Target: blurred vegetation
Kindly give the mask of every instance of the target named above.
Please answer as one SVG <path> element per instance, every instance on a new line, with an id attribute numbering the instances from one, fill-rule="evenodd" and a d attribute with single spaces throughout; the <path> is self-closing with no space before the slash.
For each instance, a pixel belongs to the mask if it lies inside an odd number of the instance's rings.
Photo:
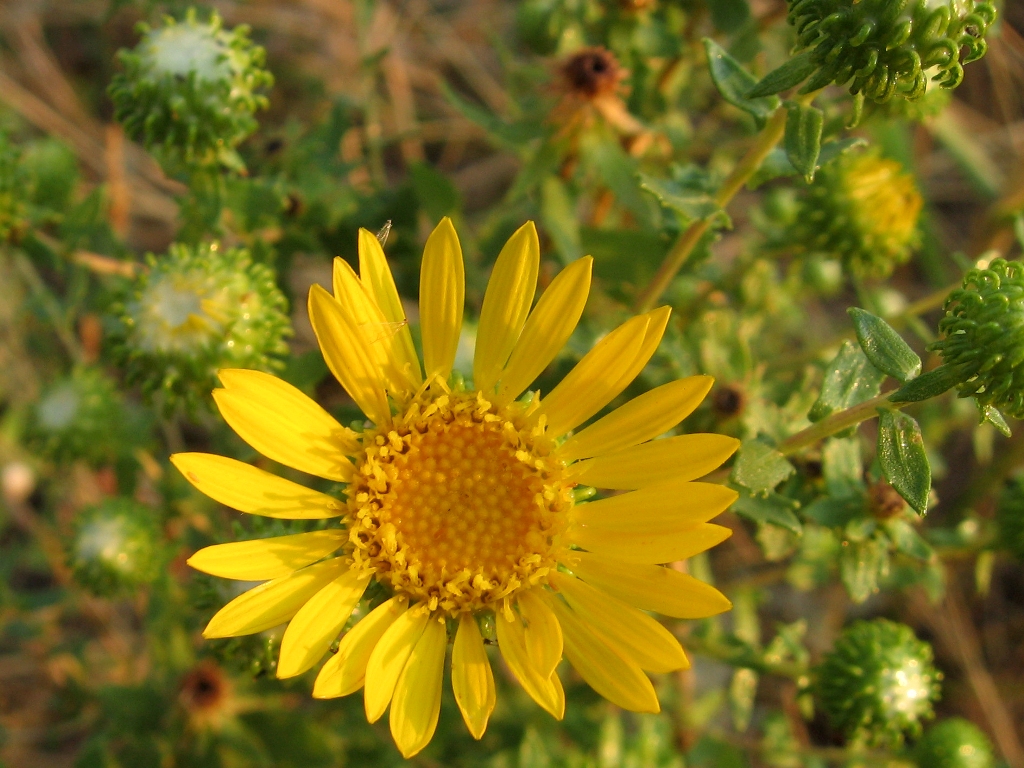
<path id="1" fill-rule="evenodd" d="M 1020 259 L 1024 227 L 1024 5 L 890 0 L 474 0 L 253 0 L 197 6 L 151 0 L 6 0 L 0 17 L 0 765 L 93 768 L 401 765 L 384 723 L 366 724 L 360 695 L 320 702 L 309 697 L 312 676 L 274 680 L 279 633 L 204 642 L 201 627 L 232 594 L 228 585 L 188 569 L 185 558 L 208 543 L 302 531 L 305 523 L 241 516 L 197 494 L 167 461 L 184 448 L 257 460 L 217 416 L 209 394 L 218 366 L 271 369 L 322 402 L 343 424 L 362 417 L 322 363 L 304 308 L 310 284 L 330 285 L 332 257 L 355 259 L 358 228 L 389 229 L 385 250 L 414 324 L 421 245 L 440 216 L 454 218 L 466 256 L 468 317 L 457 367 L 469 377 L 475 319 L 491 265 L 505 239 L 526 219 L 536 220 L 542 239 L 541 283 L 585 253 L 594 255 L 595 285 L 580 328 L 537 386 L 546 392 L 597 339 L 637 309 L 670 303 L 674 314 L 655 358 L 616 404 L 680 375 L 713 374 L 716 388 L 684 429 L 732 434 L 745 442 L 731 470 L 711 477 L 741 490 L 740 501 L 717 521 L 734 531 L 729 541 L 684 566 L 722 589 L 736 606 L 721 618 L 669 624 L 693 658 L 693 669 L 655 679 L 663 711 L 655 716 L 621 712 L 566 672 L 566 719 L 556 723 L 498 670 L 498 706 L 485 737 L 471 739 L 446 684 L 437 736 L 413 764 L 505 768 L 684 768 L 1024 765 L 1024 431 L 997 410 L 1021 416 Z M 952 313 L 980 334 L 950 353 L 942 303 L 974 267 Z"/>

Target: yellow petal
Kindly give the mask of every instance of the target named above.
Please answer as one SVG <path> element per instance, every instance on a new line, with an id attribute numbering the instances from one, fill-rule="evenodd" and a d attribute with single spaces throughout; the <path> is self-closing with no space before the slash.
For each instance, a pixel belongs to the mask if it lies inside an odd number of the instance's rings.
<path id="1" fill-rule="evenodd" d="M 224 419 L 241 438 L 264 456 L 292 468 L 328 479 L 345 482 L 351 478 L 353 467 L 344 454 L 353 452 L 359 447 L 354 432 L 343 427 L 321 407 L 295 387 L 273 376 L 258 371 L 237 369 L 221 369 L 217 374 L 226 389 L 214 390 L 213 396 Z"/>
<path id="2" fill-rule="evenodd" d="M 286 576 L 267 582 L 244 593 L 227 604 L 212 618 L 202 635 L 207 638 L 232 637 L 260 632 L 280 625 L 290 620 L 302 606 L 309 599 L 327 584 L 349 569 L 350 562 L 349 558 L 336 558 L 325 562 L 312 565 Z"/>
<path id="3" fill-rule="evenodd" d="M 365 675 L 364 702 L 367 719 L 371 723 L 376 722 L 384 713 L 390 703 L 399 677 L 412 651 L 423 632 L 429 619 L 429 613 L 423 604 L 411 608 L 404 613 L 388 627 L 374 648 L 368 659 Z"/>
<path id="4" fill-rule="evenodd" d="M 496 702 L 495 684 L 492 671 L 476 620 L 470 613 L 462 613 L 460 617 L 452 653 L 452 683 L 454 695 L 469 731 L 478 740 L 483 736 Z"/>
<path id="5" fill-rule="evenodd" d="M 608 454 L 604 454 L 570 465 L 574 480 L 582 484 L 600 488 L 630 490 L 672 479 L 684 481 L 693 480 L 706 475 L 716 469 L 730 457 L 740 445 L 740 441 L 728 436 L 708 433 L 683 435 L 655 440 Z"/>
<path id="6" fill-rule="evenodd" d="M 537 589 L 521 592 L 517 599 L 517 604 L 524 623 L 524 640 L 527 653 L 534 667 L 542 677 L 547 678 L 553 674 L 562 656 L 562 637 L 560 627 L 556 618 L 546 604 L 537 594 Z"/>
<path id="7" fill-rule="evenodd" d="M 187 563 L 197 570 L 218 577 L 251 581 L 258 581 L 274 579 L 287 575 L 323 558 L 338 549 L 348 538 L 348 530 L 332 529 L 286 536 L 236 542 L 206 547 L 190 557 Z"/>
<path id="8" fill-rule="evenodd" d="M 376 424 L 381 425 L 390 421 L 390 410 L 388 405 L 382 371 L 351 318 L 347 316 L 338 302 L 319 285 L 313 285 L 309 291 L 308 307 L 309 317 L 325 360 L 335 377 L 364 413 Z"/>
<path id="9" fill-rule="evenodd" d="M 677 618 L 703 618 L 721 613 L 732 608 L 731 602 L 717 589 L 686 574 L 667 568 L 654 565 L 639 565 L 626 563 L 592 553 L 573 551 L 564 563 L 578 576 L 587 582 L 638 608 Z"/>
<path id="10" fill-rule="evenodd" d="M 584 622 L 620 655 L 633 660 L 643 669 L 649 672 L 662 673 L 690 667 L 689 662 L 678 640 L 661 624 L 645 613 L 578 579 L 556 571 L 550 581 L 559 591 L 579 618 Z"/>
<path id="11" fill-rule="evenodd" d="M 572 520 L 573 526 L 594 527 L 639 533 L 658 532 L 669 532 L 693 527 L 718 515 L 734 502 L 738 495 L 735 490 L 719 484 L 688 481 L 678 481 L 673 479 L 637 490 L 575 507 Z"/>
<path id="12" fill-rule="evenodd" d="M 645 315 L 650 321 L 641 348 L 631 363 L 626 367 L 618 384 L 616 395 L 627 387 L 637 377 L 647 364 L 659 346 L 666 327 L 671 314 L 671 307 L 665 306 L 651 311 Z"/>
<path id="13" fill-rule="evenodd" d="M 660 386 L 635 398 L 567 440 L 558 450 L 559 457 L 566 460 L 575 460 L 612 452 L 647 441 L 662 434 L 676 425 L 692 412 L 705 397 L 713 382 L 711 377 L 702 375 L 689 377 Z"/>
<path id="14" fill-rule="evenodd" d="M 587 256 L 572 263 L 559 273 L 544 292 L 527 320 L 520 336 L 500 377 L 498 392 L 495 402 L 499 405 L 504 405 L 516 399 L 551 362 L 571 335 L 581 317 L 590 289 L 593 259 Z"/>
<path id="15" fill-rule="evenodd" d="M 535 224 L 529 220 L 510 237 L 497 258 L 486 289 L 480 315 L 474 361 L 474 383 L 479 391 L 490 394 L 521 333 L 534 298 L 539 267 L 539 242 Z"/>
<path id="16" fill-rule="evenodd" d="M 445 380 L 449 377 L 455 357 L 463 318 L 465 282 L 463 257 L 457 234 L 449 217 L 444 217 L 426 241 L 421 267 L 419 301 L 420 317 L 425 369 L 427 377 L 435 375 Z"/>
<path id="17" fill-rule="evenodd" d="M 415 349 L 404 309 L 385 255 L 379 241 L 374 234 L 365 229 L 360 229 L 358 239 L 359 273 L 362 284 L 368 289 L 387 321 L 398 327 L 392 351 L 401 368 L 417 386 L 423 382 L 419 359 Z"/>
<path id="18" fill-rule="evenodd" d="M 340 500 L 284 479 L 239 461 L 218 455 L 198 453 L 180 453 L 171 456 L 170 460 L 196 489 L 218 502 L 242 512 L 269 517 L 291 519 L 322 519 L 344 515 L 345 504 Z"/>
<path id="19" fill-rule="evenodd" d="M 365 591 L 369 576 L 359 570 L 349 570 L 323 588 L 306 603 L 291 620 L 282 639 L 277 672 L 277 677 L 282 679 L 302 674 L 319 661 L 346 624 L 353 610 Z"/>
<path id="20" fill-rule="evenodd" d="M 373 296 L 344 259 L 334 258 L 334 296 L 341 306 L 344 314 L 352 323 L 383 377 L 386 388 L 395 395 L 403 395 L 414 391 L 417 384 L 413 382 L 411 371 L 406 374 L 404 362 L 400 353 L 397 338 L 397 328 L 393 328 L 377 304 Z"/>
<path id="21" fill-rule="evenodd" d="M 363 687 L 367 663 L 374 648 L 387 629 L 406 611 L 406 602 L 400 598 L 393 597 L 376 608 L 356 624 L 341 640 L 338 651 L 322 668 L 316 679 L 312 695 L 316 698 L 333 698 L 347 695 Z"/>
<path id="22" fill-rule="evenodd" d="M 390 729 L 396 745 L 404 758 L 408 759 L 422 750 L 430 741 L 436 728 L 440 707 L 444 662 L 447 645 L 447 636 L 444 618 L 438 617 L 430 620 L 416 643 L 398 680 L 390 715 Z"/>
<path id="23" fill-rule="evenodd" d="M 624 531 L 618 528 L 607 528 L 579 526 L 572 527 L 567 535 L 568 540 L 573 544 L 599 554 L 609 556 L 622 561 L 637 564 L 656 564 L 688 559 L 715 546 L 731 536 L 731 529 L 713 524 L 703 524 L 692 527 L 666 531 L 650 530 L 640 533 Z"/>
<path id="24" fill-rule="evenodd" d="M 579 617 L 560 600 L 552 595 L 544 596 L 555 613 L 562 627 L 566 657 L 581 676 L 595 691 L 613 703 L 629 711 L 656 713 L 660 711 L 660 705 L 651 682 L 635 662 L 621 656 L 592 631 Z"/>
<path id="25" fill-rule="evenodd" d="M 556 672 L 546 678 L 540 673 L 529 657 L 526 647 L 524 629 L 518 616 L 509 621 L 502 611 L 495 611 L 495 620 L 499 647 L 501 654 L 515 678 L 534 701 L 560 721 L 564 714 L 564 697 Z"/>
<path id="26" fill-rule="evenodd" d="M 542 401 L 535 416 L 546 415 L 549 435 L 561 436 L 591 417 L 623 390 L 618 383 L 623 380 L 624 369 L 631 364 L 639 352 L 649 324 L 649 318 L 640 315 L 624 323 L 601 339 Z"/>

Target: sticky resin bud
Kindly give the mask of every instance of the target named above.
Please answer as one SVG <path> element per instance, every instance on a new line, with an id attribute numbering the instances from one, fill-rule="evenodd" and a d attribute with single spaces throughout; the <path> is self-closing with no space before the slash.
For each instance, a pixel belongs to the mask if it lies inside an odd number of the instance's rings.
<path id="1" fill-rule="evenodd" d="M 977 726 L 964 718 L 950 718 L 929 728 L 914 750 L 915 761 L 920 768 L 991 768 L 995 763 L 992 745 L 988 738 Z"/>
<path id="2" fill-rule="evenodd" d="M 1019 560 L 1024 562 L 1024 482 L 1018 477 L 1007 482 L 1000 496 L 996 514 L 996 520 L 998 532 L 998 545 L 1011 553 Z"/>
<path id="3" fill-rule="evenodd" d="M 253 262 L 245 249 L 222 250 L 217 242 L 193 246 L 173 244 L 165 257 L 147 259 L 150 269 L 140 275 L 129 299 L 123 303 L 121 332 L 117 344 L 131 381 L 140 383 L 144 391 L 170 408 L 182 401 L 188 408 L 209 400 L 209 392 L 216 386 L 215 372 L 222 368 L 245 368 L 267 370 L 280 368 L 278 357 L 288 351 L 283 339 L 291 333 L 284 296 L 278 288 L 272 268 Z"/>
<path id="4" fill-rule="evenodd" d="M 230 30 L 223 29 L 220 17 L 214 11 L 207 22 L 200 21 L 194 9 L 190 9 L 182 21 L 166 18 L 163 26 L 153 30 L 141 24 L 144 37 L 134 50 L 118 53 L 124 71 L 113 78 L 109 91 L 115 107 L 115 115 L 129 137 L 141 141 L 173 167 L 219 164 L 237 166 L 239 162 L 231 150 L 257 129 L 254 112 L 268 106 L 268 100 L 258 92 L 272 85 L 273 77 L 263 67 L 265 52 L 248 38 L 248 27 L 242 25 Z"/>
<path id="5" fill-rule="evenodd" d="M 955 371 L 960 381 L 957 386 L 960 397 L 973 396 L 980 406 L 990 405 L 1019 419 L 1024 418 L 1024 264 L 995 258 L 986 268 L 971 269 L 966 275 L 961 288 L 954 290 L 946 300 L 944 316 L 939 323 L 940 339 L 929 346 L 930 350 L 939 352 L 945 365 Z"/>
<path id="6" fill-rule="evenodd" d="M 933 653 L 929 644 L 917 639 L 908 626 L 881 619 L 870 621 L 857 621 L 844 631 L 816 670 L 815 691 L 830 722 L 851 741 L 878 746 L 898 746 L 907 734 L 916 737 L 922 732 L 921 720 L 933 718 L 932 702 L 939 697 L 941 674 L 932 665 Z"/>
<path id="7" fill-rule="evenodd" d="M 113 596 L 126 593 L 156 580 L 162 568 L 161 533 L 156 521 L 157 512 L 128 498 L 110 498 L 98 505 L 80 512 L 76 519 L 68 553 L 69 564 L 77 582 L 95 594 L 102 596 Z"/>
<path id="8" fill-rule="evenodd" d="M 100 370 L 93 367 L 82 367 L 73 371 L 69 376 L 56 380 L 45 389 L 31 411 L 26 432 L 26 442 L 29 448 L 48 459 L 61 463 L 83 460 L 93 465 L 111 464 L 124 450 L 138 444 L 141 430 L 133 430 L 135 439 L 124 430 L 129 422 L 138 419 L 136 415 L 128 413 L 114 381 Z M 129 439 L 122 445 L 123 437 Z"/>
<path id="9" fill-rule="evenodd" d="M 809 92 L 830 84 L 849 85 L 850 91 L 879 103 L 895 98 L 918 99 L 925 95 L 929 80 L 943 88 L 953 89 L 963 80 L 963 65 L 982 57 L 988 48 L 984 36 L 995 20 L 996 10 L 992 3 L 967 0 L 788 0 L 788 21 L 796 28 L 798 48 L 805 49 L 816 70 L 802 90 Z"/>
<path id="10" fill-rule="evenodd" d="M 907 261 L 919 238 L 917 224 L 923 201 L 912 176 L 896 161 L 881 158 L 874 154 L 843 157 L 822 169 L 812 185 L 807 188 L 800 202 L 800 210 L 793 220 L 788 233 L 792 245 L 806 252 L 839 258 L 847 272 L 859 278 L 886 278 L 898 265 Z"/>

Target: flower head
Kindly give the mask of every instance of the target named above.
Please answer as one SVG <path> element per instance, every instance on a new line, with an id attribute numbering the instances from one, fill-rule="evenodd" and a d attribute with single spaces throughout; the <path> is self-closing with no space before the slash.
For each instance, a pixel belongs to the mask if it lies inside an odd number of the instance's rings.
<path id="1" fill-rule="evenodd" d="M 877 745 L 901 744 L 906 732 L 918 737 L 922 731 L 921 721 L 934 717 L 932 702 L 939 697 L 941 675 L 932 664 L 933 655 L 931 645 L 917 639 L 910 627 L 883 619 L 870 621 L 857 621 L 845 630 L 817 669 L 817 691 L 829 720 L 849 738 Z"/>
<path id="2" fill-rule="evenodd" d="M 460 243 L 450 221 L 444 218 L 426 242 L 419 285 L 423 356 L 420 362 L 384 253 L 371 232 L 359 232 L 359 276 L 344 260 L 335 260 L 334 295 L 315 285 L 308 296 L 310 317 L 329 368 L 373 424 L 359 433 L 343 427 L 300 391 L 269 375 L 247 370 L 221 370 L 222 388 L 213 393 L 222 414 L 244 440 L 268 457 L 304 472 L 346 484 L 343 499 L 319 493 L 225 457 L 179 453 L 172 460 L 197 489 L 240 511 L 282 518 L 339 519 L 340 525 L 298 535 L 210 546 L 189 560 L 196 569 L 227 578 L 267 581 L 224 606 L 204 631 L 209 638 L 255 633 L 286 622 L 277 674 L 283 678 L 302 674 L 321 659 L 358 607 L 358 618 L 317 676 L 312 695 L 326 699 L 363 690 L 367 718 L 376 722 L 390 705 L 391 732 L 406 757 L 426 747 L 436 727 L 449 628 L 454 632 L 451 683 L 470 733 L 480 739 L 495 703 L 495 687 L 479 621 L 493 622 L 500 653 L 520 684 L 547 711 L 561 719 L 565 698 L 556 668 L 564 655 L 594 689 L 623 708 L 658 712 L 658 699 L 647 675 L 689 665 L 676 638 L 644 611 L 682 618 L 706 617 L 728 609 L 730 602 L 713 587 L 660 564 L 685 559 L 726 539 L 730 530 L 706 522 L 729 506 L 737 494 L 723 486 L 694 482 L 730 457 L 738 441 L 718 435 L 683 435 L 654 441 L 690 413 L 708 392 L 712 380 L 702 375 L 659 386 L 576 432 L 633 381 L 654 353 L 669 318 L 666 307 L 629 320 L 603 338 L 550 393 L 522 395 L 568 340 L 582 313 L 590 286 L 591 258 L 579 259 L 560 272 L 531 310 L 539 268 L 539 243 L 532 222 L 516 231 L 497 259 L 482 305 L 470 389 L 451 375 L 463 316 L 464 280 Z M 576 485 L 629 492 L 577 505 Z M 362 599 L 372 582 L 384 599 Z"/>
<path id="3" fill-rule="evenodd" d="M 96 594 L 105 596 L 126 592 L 158 579 L 162 565 L 160 548 L 161 532 L 154 520 L 153 510 L 129 498 L 111 498 L 80 513 L 76 518 L 73 536 L 69 549 L 69 563 L 78 582 Z"/>
<path id="4" fill-rule="evenodd" d="M 803 198 L 789 234 L 794 241 L 808 251 L 838 255 L 847 271 L 859 277 L 884 278 L 891 274 L 897 265 L 907 261 L 918 239 L 917 224 L 923 201 L 912 176 L 904 171 L 898 162 L 868 154 L 862 156 L 844 157 L 822 170 Z"/>
<path id="5" fill-rule="evenodd" d="M 199 21 L 193 8 L 180 23 L 168 17 L 162 27 L 153 30 L 141 24 L 145 35 L 135 50 L 118 54 L 125 70 L 114 77 L 110 89 L 116 116 L 131 138 L 141 140 L 173 165 L 238 164 L 229 152 L 258 127 L 252 114 L 268 105 L 268 100 L 258 91 L 271 85 L 274 79 L 263 67 L 264 51 L 249 40 L 247 27 L 241 25 L 230 31 L 223 29 L 219 15 L 214 12 L 208 22 Z"/>
<path id="6" fill-rule="evenodd" d="M 983 731 L 966 719 L 955 717 L 943 721 L 929 728 L 915 747 L 913 755 L 917 765 L 938 768 L 991 768 L 996 764 L 992 743 Z"/>
<path id="7" fill-rule="evenodd" d="M 806 49 L 817 69 L 803 89 L 806 93 L 832 84 L 849 85 L 850 91 L 882 104 L 895 97 L 918 99 L 926 93 L 929 79 L 943 88 L 954 89 L 963 80 L 963 65 L 982 57 L 987 49 L 985 34 L 995 19 L 996 11 L 993 3 L 968 0 L 788 0 L 789 10 L 788 19 L 797 31 L 798 47 Z"/>
<path id="8" fill-rule="evenodd" d="M 995 258 L 986 268 L 971 269 L 965 277 L 962 286 L 951 293 L 945 302 L 945 315 L 939 323 L 939 330 L 943 337 L 928 348 L 940 352 L 944 363 L 956 371 L 960 380 L 958 390 L 961 397 L 973 396 L 980 406 L 990 405 L 1007 412 L 1015 418 L 1024 418 L 1024 293 L 1024 264 Z"/>

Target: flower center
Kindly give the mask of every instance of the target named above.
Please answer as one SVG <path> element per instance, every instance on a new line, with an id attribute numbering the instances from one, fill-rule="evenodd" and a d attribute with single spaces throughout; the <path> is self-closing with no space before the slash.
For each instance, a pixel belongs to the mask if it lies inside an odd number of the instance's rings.
<path id="1" fill-rule="evenodd" d="M 561 463 L 549 458 L 550 444 L 539 430 L 526 423 L 519 403 L 499 411 L 477 393 L 418 397 L 390 427 L 364 433 L 365 458 L 349 488 L 350 538 L 356 563 L 372 570 L 395 590 L 453 614 L 488 607 L 496 610 L 517 590 L 534 585 L 555 566 L 555 552 L 572 501 Z"/>

